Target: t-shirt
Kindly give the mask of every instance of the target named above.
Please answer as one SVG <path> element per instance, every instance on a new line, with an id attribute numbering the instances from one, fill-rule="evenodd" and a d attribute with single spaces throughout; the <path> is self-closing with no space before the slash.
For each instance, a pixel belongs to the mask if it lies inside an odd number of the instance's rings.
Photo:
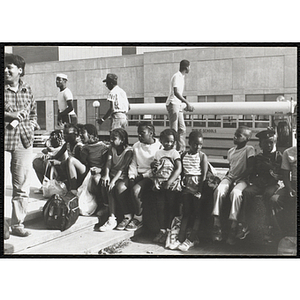
<path id="1" fill-rule="evenodd" d="M 131 157 L 133 155 L 133 151 L 131 146 L 127 146 L 124 150 L 120 155 L 118 155 L 116 150 L 114 147 L 110 147 L 110 150 L 112 154 L 112 164 L 110 172 L 110 176 L 113 177 L 117 174 L 117 172 L 121 170 L 122 172 L 121 177 L 120 175 L 119 179 L 122 179 L 126 176 L 128 172 L 128 166 L 124 158 L 126 153 L 129 152 L 131 153 Z"/>
<path id="2" fill-rule="evenodd" d="M 166 102 L 166 105 L 169 105 L 170 103 L 175 104 L 181 104 L 182 102 L 181 100 L 177 98 L 174 94 L 174 87 L 176 87 L 178 92 L 182 95 L 183 94 L 184 86 L 184 75 L 179 71 L 176 73 L 175 73 L 171 79 L 170 85 L 170 89 L 168 98 Z"/>
<path id="3" fill-rule="evenodd" d="M 200 164 L 201 162 L 200 153 L 198 152 L 194 154 L 190 154 L 187 152 L 188 153 L 184 154 L 182 161 L 183 171 L 184 175 L 189 175 L 200 176 L 201 174 L 201 169 Z"/>
<path id="4" fill-rule="evenodd" d="M 108 146 L 104 143 L 101 141 L 98 142 L 93 144 L 86 144 L 82 147 L 81 156 L 80 154 L 82 163 L 87 165 L 88 168 L 95 167 L 97 167 L 103 169 L 105 165 L 107 156 Z"/>
<path id="5" fill-rule="evenodd" d="M 71 90 L 69 88 L 65 88 L 64 90 L 59 92 L 57 97 L 58 99 L 58 107 L 60 112 L 62 112 L 68 107 L 67 102 L 67 101 L 72 100 L 73 102 L 73 96 Z M 73 110 L 68 114 L 71 115 L 75 115 L 75 111 Z"/>
<path id="6" fill-rule="evenodd" d="M 138 174 L 143 174 L 143 177 L 151 177 L 152 172 L 151 169 L 150 164 L 153 162 L 155 153 L 161 148 L 161 144 L 156 138 L 154 144 L 149 144 L 141 143 L 140 141 L 136 142 L 133 146 L 133 158 L 131 163 L 129 167 L 128 176 L 130 178 L 134 178 L 138 176 Z"/>
<path id="7" fill-rule="evenodd" d="M 281 169 L 286 170 L 291 171 L 292 175 L 292 181 L 297 182 L 297 147 L 295 146 L 288 148 L 283 152 L 282 161 Z"/>
<path id="8" fill-rule="evenodd" d="M 127 113 L 129 109 L 129 103 L 127 97 L 126 92 L 117 85 L 110 91 L 110 92 L 108 95 L 107 100 L 112 102 L 112 107 L 113 113 L 122 112 Z"/>
<path id="9" fill-rule="evenodd" d="M 227 158 L 229 162 L 230 166 L 228 174 L 225 176 L 229 178 L 229 179 L 233 179 L 237 181 L 241 179 L 246 179 L 239 176 L 246 170 L 247 166 L 247 159 L 254 156 L 255 155 L 255 151 L 253 146 L 249 145 L 245 145 L 244 147 L 240 149 L 236 149 L 236 146 L 230 149 L 228 152 Z"/>
<path id="10" fill-rule="evenodd" d="M 167 157 L 171 159 L 174 163 L 176 161 L 174 160 L 180 159 L 180 155 L 178 151 L 175 149 L 168 150 L 160 149 L 155 153 L 154 158 L 155 159 L 158 161 L 163 157 Z"/>

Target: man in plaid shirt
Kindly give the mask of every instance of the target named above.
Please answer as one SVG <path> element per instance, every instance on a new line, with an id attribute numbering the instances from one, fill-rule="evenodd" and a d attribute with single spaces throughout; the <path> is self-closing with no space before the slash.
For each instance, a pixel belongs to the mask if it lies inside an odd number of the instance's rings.
<path id="1" fill-rule="evenodd" d="M 30 87 L 19 78 L 24 75 L 25 63 L 23 58 L 17 55 L 11 54 L 5 54 L 5 68 L 4 72 L 5 84 L 5 102 L 4 106 L 5 114 L 5 151 L 10 152 L 11 156 L 11 163 L 10 168 L 12 176 L 13 195 L 12 202 L 11 234 L 24 237 L 28 236 L 30 232 L 24 229 L 23 222 L 26 216 L 30 189 L 30 170 L 32 166 L 32 148 L 34 133 L 34 129 L 38 127 L 36 109 L 36 103 L 33 97 Z"/>

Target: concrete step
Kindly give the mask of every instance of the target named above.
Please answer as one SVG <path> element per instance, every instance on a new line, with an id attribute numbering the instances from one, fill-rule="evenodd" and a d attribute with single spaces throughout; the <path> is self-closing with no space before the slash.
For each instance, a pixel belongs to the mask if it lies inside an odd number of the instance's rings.
<path id="1" fill-rule="evenodd" d="M 31 235 L 24 238 L 11 235 L 9 239 L 4 241 L 4 254 L 17 254 L 26 249 L 28 249 L 59 238 L 65 237 L 83 229 L 93 227 L 98 221 L 98 217 L 93 216 L 89 217 L 80 216 L 74 225 L 68 229 L 62 232 L 59 230 L 51 230 L 47 229 L 42 218 L 32 220 L 24 223 L 26 228 L 31 231 Z"/>
<path id="2" fill-rule="evenodd" d="M 77 255 L 98 254 L 99 250 L 103 249 L 130 238 L 140 233 L 141 229 L 134 232 L 125 230 L 121 231 L 113 230 L 114 231 L 104 232 L 94 231 L 92 226 L 84 229 L 58 239 L 26 249 L 22 251 L 18 252 L 18 254 L 26 254 L 53 255 Z"/>

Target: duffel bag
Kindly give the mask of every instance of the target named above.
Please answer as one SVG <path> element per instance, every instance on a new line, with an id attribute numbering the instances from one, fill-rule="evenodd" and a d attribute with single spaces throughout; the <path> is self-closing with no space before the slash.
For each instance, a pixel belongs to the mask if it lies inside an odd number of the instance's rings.
<path id="1" fill-rule="evenodd" d="M 69 191 L 66 195 L 60 195 L 56 194 L 52 196 L 46 203 L 43 208 L 43 216 L 47 229 L 58 229 L 63 231 L 69 228 L 77 221 L 79 214 L 78 197 Z"/>

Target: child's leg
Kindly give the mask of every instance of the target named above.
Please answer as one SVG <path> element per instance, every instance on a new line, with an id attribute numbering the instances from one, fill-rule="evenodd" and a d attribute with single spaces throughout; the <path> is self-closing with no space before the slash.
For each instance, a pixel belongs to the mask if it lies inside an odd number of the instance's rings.
<path id="1" fill-rule="evenodd" d="M 241 181 L 233 188 L 230 194 L 231 206 L 229 218 L 232 222 L 231 228 L 236 227 L 238 214 L 239 213 L 242 201 L 243 200 L 242 195 L 243 190 L 247 187 L 247 183 L 243 181 Z"/>
<path id="2" fill-rule="evenodd" d="M 273 185 L 271 186 L 267 186 L 264 191 L 263 195 L 263 199 L 266 210 L 266 222 L 267 226 L 274 226 L 272 215 L 273 217 L 272 208 L 271 198 L 276 191 L 277 191 L 279 186 L 277 185 Z"/>
<path id="3" fill-rule="evenodd" d="M 149 189 L 152 185 L 152 183 L 151 179 L 147 178 L 144 178 L 133 186 L 132 191 L 132 197 L 134 209 L 134 212 L 136 216 L 141 216 L 142 212 L 142 199 L 143 193 Z"/>
<path id="4" fill-rule="evenodd" d="M 69 182 L 70 190 L 77 190 L 78 186 L 77 185 L 77 170 L 80 174 L 84 174 L 86 171 L 86 166 L 80 162 L 80 161 L 73 157 L 69 157 L 68 160 L 68 173 L 70 177 L 69 178 Z"/>
<path id="5" fill-rule="evenodd" d="M 166 213 L 166 194 L 164 190 L 159 191 L 155 192 L 155 198 L 157 213 L 157 217 L 160 229 L 166 229 L 165 219 Z"/>
<path id="6" fill-rule="evenodd" d="M 177 200 L 177 193 L 173 191 L 167 190 L 165 200 L 166 200 L 165 219 L 165 224 L 166 228 L 171 228 L 171 224 L 174 217 L 178 215 Z"/>
<path id="7" fill-rule="evenodd" d="M 229 190 L 231 183 L 227 178 L 224 178 L 220 183 L 214 192 L 213 196 L 214 204 L 212 214 L 214 217 L 214 226 L 216 226 L 221 227 L 220 216 L 222 210 L 223 202 Z"/>
<path id="8" fill-rule="evenodd" d="M 123 180 L 119 180 L 116 182 L 115 189 L 115 193 L 117 202 L 120 207 L 120 208 L 122 215 L 125 215 L 131 218 L 132 218 L 133 210 L 131 206 L 130 208 L 130 204 L 131 204 L 129 200 L 130 196 L 129 189 L 129 182 L 128 178 L 124 178 Z"/>
<path id="9" fill-rule="evenodd" d="M 192 213 L 192 197 L 194 197 L 190 194 L 183 194 L 182 201 L 183 199 L 183 214 L 181 222 L 180 230 L 178 236 L 178 241 L 182 243 L 186 239 L 186 235 L 188 223 L 191 215 Z"/>
<path id="10" fill-rule="evenodd" d="M 203 207 L 203 198 L 201 197 L 200 199 L 195 197 L 193 197 L 193 208 L 194 222 L 191 234 L 189 240 L 193 242 L 197 239 L 198 231 L 200 226 L 201 218 L 200 216 L 202 207 Z"/>

